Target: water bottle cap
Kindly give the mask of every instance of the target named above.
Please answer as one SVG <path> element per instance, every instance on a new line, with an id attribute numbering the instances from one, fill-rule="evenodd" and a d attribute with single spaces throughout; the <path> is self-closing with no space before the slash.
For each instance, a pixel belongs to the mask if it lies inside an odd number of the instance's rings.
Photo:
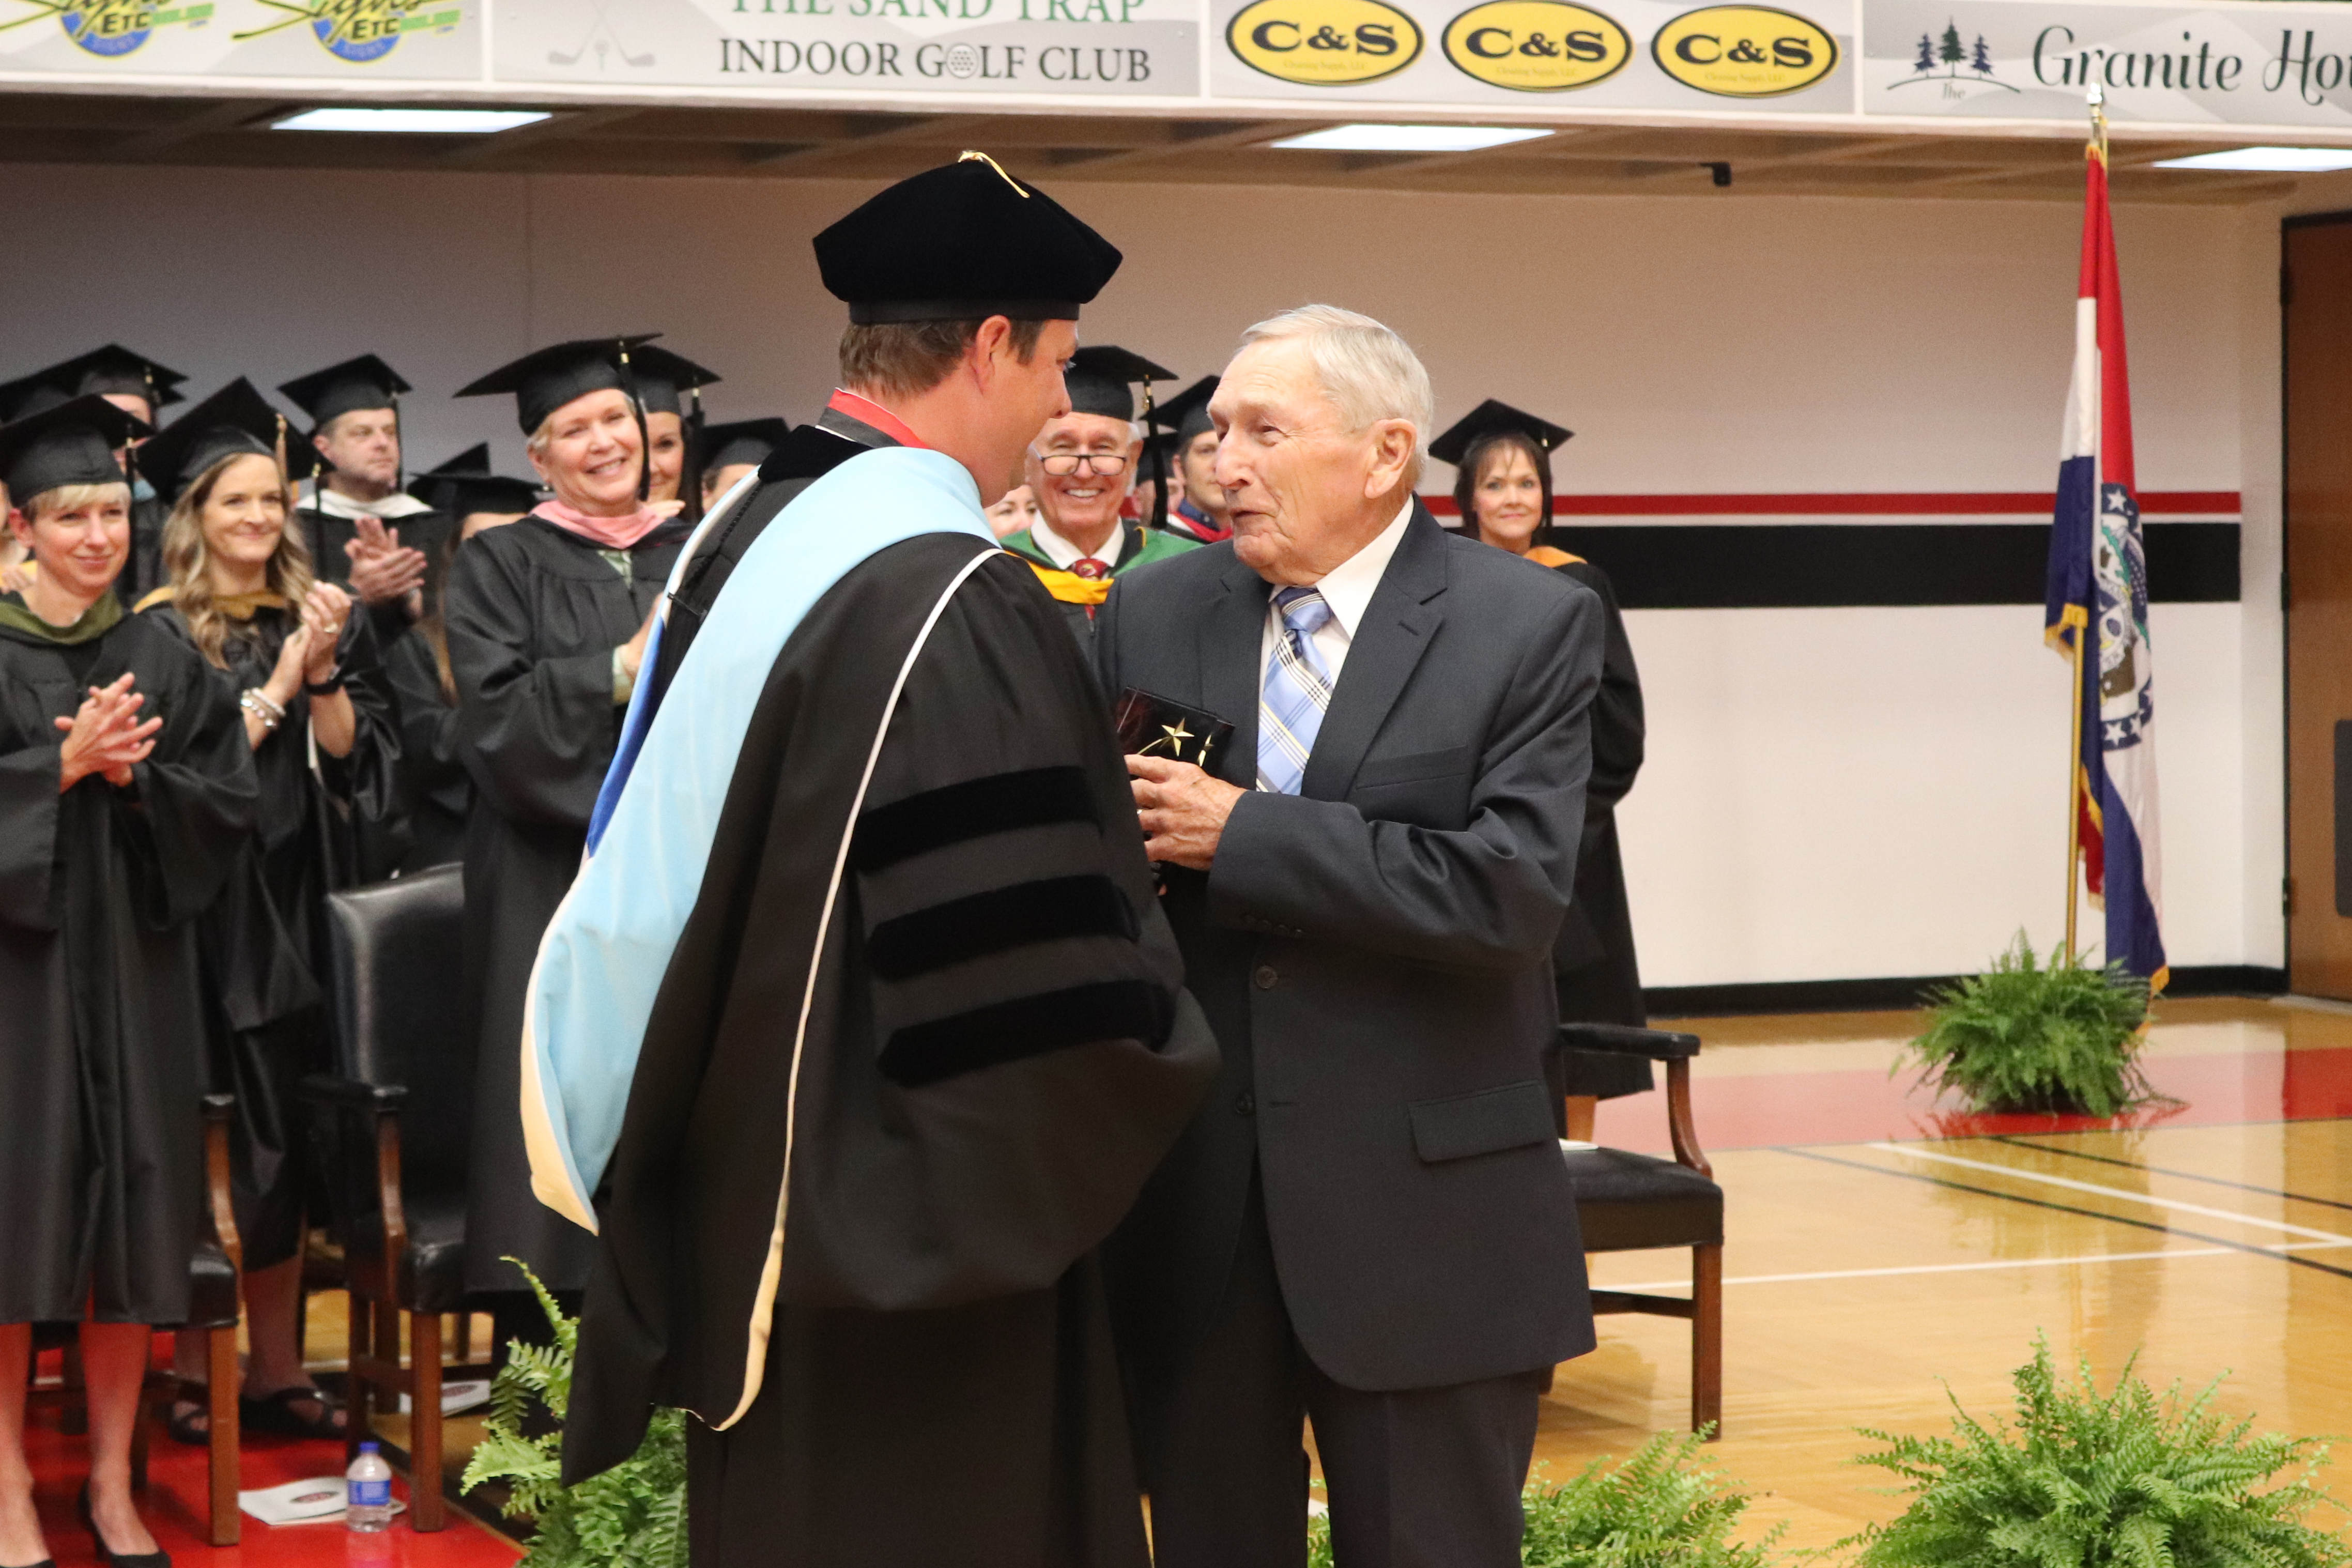
<path id="1" fill-rule="evenodd" d="M 361 1454 L 373 1455 L 379 1452 L 379 1444 L 374 1441 L 362 1441 L 360 1445 L 360 1450 Z"/>

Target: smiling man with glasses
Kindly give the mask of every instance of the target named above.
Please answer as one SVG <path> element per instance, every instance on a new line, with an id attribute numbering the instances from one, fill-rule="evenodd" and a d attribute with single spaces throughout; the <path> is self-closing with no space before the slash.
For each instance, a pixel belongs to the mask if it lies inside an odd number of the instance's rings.
<path id="1" fill-rule="evenodd" d="M 1026 559 L 1057 602 L 1082 647 L 1090 640 L 1093 618 L 1114 578 L 1136 566 L 1198 548 L 1193 542 L 1120 517 L 1121 510 L 1135 484 L 1139 447 L 1131 384 L 1146 379 L 1172 379 L 1172 374 L 1121 348 L 1100 346 L 1078 350 L 1066 374 L 1070 411 L 1047 422 L 1027 451 L 1024 476 L 1034 497 L 1039 518 L 1031 526 L 1003 537 L 1004 547 Z"/>

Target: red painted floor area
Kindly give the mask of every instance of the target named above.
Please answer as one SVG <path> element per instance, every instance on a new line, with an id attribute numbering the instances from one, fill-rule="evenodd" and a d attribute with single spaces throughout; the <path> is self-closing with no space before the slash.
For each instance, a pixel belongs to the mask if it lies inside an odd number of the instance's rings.
<path id="1" fill-rule="evenodd" d="M 2156 1105 L 2120 1118 L 1970 1114 L 1938 1103 L 1906 1070 L 1894 1078 L 1873 1070 L 1694 1076 L 1694 1116 L 1701 1146 L 1708 1150 L 2078 1131 L 2142 1125 L 2195 1126 L 2352 1118 L 2352 1047 L 2256 1050 L 2205 1056 L 2153 1056 L 2144 1064 L 2153 1088 L 2180 1103 Z M 1663 1093 L 1604 1102 L 1600 1108 L 1597 1138 L 1611 1146 L 1661 1154 L 1670 1152 Z"/>
<path id="2" fill-rule="evenodd" d="M 152 1442 L 148 1487 L 141 1500 L 142 1518 L 180 1568 L 325 1568 L 346 1563 L 372 1568 L 509 1568 L 520 1553 L 515 1548 L 459 1512 L 444 1531 L 422 1535 L 410 1530 L 404 1512 L 386 1533 L 353 1534 L 338 1522 L 274 1528 L 246 1515 L 239 1545 L 215 1549 L 206 1543 L 207 1464 L 205 1451 L 173 1442 L 159 1430 Z M 26 1441 L 47 1542 L 59 1568 L 87 1568 L 99 1563 L 90 1540 L 75 1517 L 75 1500 L 88 1472 L 85 1439 L 62 1436 L 54 1408 L 36 1410 Z M 343 1467 L 341 1445 L 248 1434 L 242 1446 L 240 1489 L 251 1490 L 310 1477 L 341 1474 Z M 407 1500 L 406 1481 L 395 1479 L 395 1497 Z"/>

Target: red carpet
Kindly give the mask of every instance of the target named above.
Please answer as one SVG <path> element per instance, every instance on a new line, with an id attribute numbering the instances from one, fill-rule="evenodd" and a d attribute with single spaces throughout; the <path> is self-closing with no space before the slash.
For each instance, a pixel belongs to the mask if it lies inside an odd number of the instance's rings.
<path id="1" fill-rule="evenodd" d="M 1913 1072 L 1846 1071 L 1693 1077 L 1694 1114 L 1700 1144 L 1707 1150 L 2076 1131 L 2134 1125 L 2200 1126 L 2352 1118 L 2352 1047 L 2256 1050 L 2202 1056 L 2151 1056 L 2144 1064 L 2154 1089 L 2181 1103 L 2151 1107 L 2119 1119 L 1972 1114 L 1951 1109 L 1916 1085 Z M 1600 1107 L 1596 1137 L 1610 1146 L 1664 1155 L 1670 1152 L 1663 1093 L 1607 1101 Z"/>
<path id="2" fill-rule="evenodd" d="M 385 1534 L 352 1534 L 339 1522 L 273 1528 L 246 1515 L 240 1545 L 216 1549 L 206 1544 L 207 1459 L 204 1450 L 173 1443 L 158 1428 L 151 1437 L 149 1486 L 139 1500 L 143 1520 L 178 1568 L 320 1568 L 347 1563 L 373 1568 L 510 1568 L 519 1551 L 454 1510 L 447 1529 L 428 1535 L 413 1532 L 404 1513 Z M 35 1410 L 26 1441 L 47 1545 L 60 1568 L 89 1568 L 99 1562 L 90 1540 L 75 1515 L 75 1500 L 87 1475 L 87 1442 L 59 1434 L 55 1408 Z M 248 1435 L 243 1444 L 240 1489 L 250 1490 L 314 1476 L 341 1473 L 341 1444 Z M 405 1502 L 406 1481 L 396 1478 L 394 1494 Z M 157 1336 L 159 1352 L 168 1355 L 169 1336 Z M 54 1354 L 42 1370 L 55 1373 Z"/>

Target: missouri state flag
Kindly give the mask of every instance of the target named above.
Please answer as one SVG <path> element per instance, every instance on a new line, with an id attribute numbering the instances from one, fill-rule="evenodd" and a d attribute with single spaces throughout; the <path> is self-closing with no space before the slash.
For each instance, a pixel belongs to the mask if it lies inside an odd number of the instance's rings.
<path id="1" fill-rule="evenodd" d="M 2074 695 L 2081 721 L 2073 789 L 2088 892 L 2105 920 L 2105 955 L 2161 988 L 2168 975 L 2161 929 L 2158 789 L 2146 550 L 2136 489 L 2125 340 L 2104 146 L 2090 148 L 2073 371 L 2062 438 L 2062 457 L 2047 569 L 2045 636 L 2051 645 L 2071 655 L 2079 641 L 2081 680 Z"/>

